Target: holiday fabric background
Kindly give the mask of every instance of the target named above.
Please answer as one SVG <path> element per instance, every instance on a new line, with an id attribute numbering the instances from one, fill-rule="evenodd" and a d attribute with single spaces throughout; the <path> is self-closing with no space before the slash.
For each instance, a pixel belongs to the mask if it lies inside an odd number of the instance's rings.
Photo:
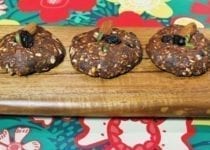
<path id="1" fill-rule="evenodd" d="M 31 117 L 9 116 L 0 116 L 0 150 L 63 150 L 86 149 L 93 149 L 97 150 L 101 149 L 110 150 L 156 150 L 160 149 L 169 150 L 186 150 L 190 149 L 201 150 L 210 150 L 210 119 L 181 119 L 129 118 L 81 118 Z M 88 26 L 99 25 L 104 21 L 108 19 L 112 19 L 116 26 L 162 27 L 171 24 L 186 24 L 193 21 L 200 27 L 210 27 L 210 0 L 0 0 L 0 25 L 24 25 L 31 22 L 35 22 L 41 25 L 59 25 Z"/>

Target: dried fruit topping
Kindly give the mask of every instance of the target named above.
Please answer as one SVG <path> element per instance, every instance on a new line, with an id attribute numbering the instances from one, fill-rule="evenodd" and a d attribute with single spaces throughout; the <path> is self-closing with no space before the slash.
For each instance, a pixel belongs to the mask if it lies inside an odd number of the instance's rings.
<path id="1" fill-rule="evenodd" d="M 162 35 L 161 41 L 164 43 L 172 43 L 179 46 L 185 46 L 186 44 L 186 38 L 182 36 L 178 35 L 164 35 L 163 37 Z"/>
<path id="2" fill-rule="evenodd" d="M 188 35 L 192 36 L 192 35 L 196 33 L 197 29 L 197 27 L 195 23 L 190 23 L 188 24 L 181 29 L 179 33 L 179 35 L 184 36 L 184 37 Z"/>
<path id="3" fill-rule="evenodd" d="M 102 33 L 107 35 L 111 34 L 113 26 L 113 22 L 110 20 L 106 21 L 101 25 L 101 26 L 99 30 L 99 32 L 103 32 Z"/>
<path id="4" fill-rule="evenodd" d="M 170 43 L 172 40 L 173 44 L 180 46 L 185 46 L 190 48 L 194 48 L 194 47 L 193 43 L 190 43 L 190 42 L 192 35 L 196 33 L 197 29 L 196 24 L 192 23 L 191 23 L 187 25 L 182 28 L 177 34 L 173 35 L 164 35 L 161 39 L 162 42 L 165 43 Z"/>
<path id="5" fill-rule="evenodd" d="M 34 37 L 32 36 L 36 33 L 37 29 L 37 25 L 35 23 L 31 23 L 29 24 L 24 28 L 20 31 L 16 33 L 15 37 L 15 41 L 18 43 L 20 43 L 23 47 L 27 48 L 31 48 L 32 47 L 34 42 Z"/>
<path id="6" fill-rule="evenodd" d="M 27 31 L 21 30 L 23 31 L 20 31 L 19 35 L 20 41 L 23 47 L 27 48 L 31 48 L 32 47 L 34 42 L 34 38 L 32 34 L 31 34 Z"/>
<path id="7" fill-rule="evenodd" d="M 185 46 L 186 42 L 186 38 L 182 36 L 178 35 L 174 35 L 173 38 L 173 44 L 175 44 L 179 46 Z"/>
<path id="8" fill-rule="evenodd" d="M 101 26 L 99 30 L 100 31 L 93 34 L 95 35 L 93 35 L 96 39 L 98 41 L 102 40 L 105 34 L 106 35 L 110 35 L 112 31 L 113 24 L 111 20 L 107 20 L 109 21 L 105 21 Z"/>
<path id="9" fill-rule="evenodd" d="M 121 42 L 120 38 L 116 35 L 108 35 L 104 37 L 105 42 L 109 43 L 110 44 L 120 44 Z"/>
<path id="10" fill-rule="evenodd" d="M 31 23 L 29 24 L 22 30 L 27 31 L 31 34 L 34 35 L 35 34 L 37 29 L 37 25 L 35 23 Z"/>
<path id="11" fill-rule="evenodd" d="M 162 42 L 165 43 L 171 43 L 169 42 L 173 41 L 173 36 L 169 35 L 164 35 L 161 39 Z"/>

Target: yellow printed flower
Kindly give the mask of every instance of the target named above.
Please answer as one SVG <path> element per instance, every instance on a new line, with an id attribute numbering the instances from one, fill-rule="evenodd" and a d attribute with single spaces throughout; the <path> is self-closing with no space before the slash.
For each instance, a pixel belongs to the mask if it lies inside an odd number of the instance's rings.
<path id="1" fill-rule="evenodd" d="M 120 4 L 119 14 L 125 11 L 132 11 L 136 13 L 141 14 L 145 12 L 155 17 L 160 18 L 168 18 L 172 16 L 173 12 L 171 8 L 165 3 L 171 0 L 107 0 L 116 4 Z"/>
<path id="2" fill-rule="evenodd" d="M 0 25 L 20 25 L 20 23 L 14 20 L 6 19 L 1 19 L 0 21 Z"/>
<path id="3" fill-rule="evenodd" d="M 193 120 L 192 124 L 195 125 L 201 125 L 206 126 L 210 126 L 210 120 L 208 119 L 196 119 L 194 120 Z"/>

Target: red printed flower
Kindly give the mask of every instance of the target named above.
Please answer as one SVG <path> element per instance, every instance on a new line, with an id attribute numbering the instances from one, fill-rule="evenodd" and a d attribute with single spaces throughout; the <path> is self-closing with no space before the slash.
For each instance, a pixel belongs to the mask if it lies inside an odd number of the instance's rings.
<path id="1" fill-rule="evenodd" d="M 28 12 L 35 11 L 41 12 L 40 13 L 40 17 L 46 22 L 55 22 L 60 21 L 65 19 L 69 16 L 69 12 L 72 10 L 77 11 L 87 11 L 91 9 L 96 3 L 96 0 L 19 0 L 19 3 L 18 3 L 20 10 Z"/>
<path id="2" fill-rule="evenodd" d="M 145 20 L 138 15 L 139 14 L 137 14 L 129 11 L 121 13 L 119 16 L 111 17 L 109 17 L 101 18 L 98 22 L 97 24 L 100 26 L 104 21 L 108 20 L 112 20 L 114 25 L 114 26 L 118 26 L 135 27 L 160 27 L 163 25 L 156 20 L 154 19 L 145 19 Z"/>
<path id="3" fill-rule="evenodd" d="M 193 136 L 195 132 L 194 128 L 192 124 L 192 120 L 188 120 L 182 119 L 178 120 L 170 119 L 165 119 L 133 118 L 132 119 L 126 118 L 116 118 L 108 119 L 110 118 L 98 119 L 85 118 L 80 120 L 81 125 L 83 129 L 82 132 L 77 135 L 75 139 L 75 143 L 79 148 L 84 149 L 91 149 L 100 146 L 104 146 L 103 150 L 170 150 L 174 149 L 181 150 L 193 150 L 188 140 Z M 176 145 L 176 147 L 173 146 Z"/>
<path id="4" fill-rule="evenodd" d="M 109 123 L 107 130 L 108 130 L 108 138 L 112 146 L 108 149 L 123 150 L 158 150 L 161 148 L 157 145 L 159 145 L 160 139 L 160 133 L 158 127 L 159 122 L 155 122 L 152 120 L 142 120 L 140 119 L 128 120 L 112 119 Z M 132 126 L 134 128 L 129 128 Z"/>
<path id="5" fill-rule="evenodd" d="M 26 143 L 25 144 L 24 139 L 30 132 L 30 128 L 23 128 L 19 127 L 15 130 L 14 137 L 11 135 L 7 129 L 3 130 L 0 134 L 0 150 L 40 150 L 41 148 L 40 142 L 38 141 L 30 141 Z"/>
<path id="6" fill-rule="evenodd" d="M 206 15 L 207 17 L 207 23 L 210 23 L 210 2 L 209 0 L 207 4 L 204 4 L 199 2 L 195 2 L 192 6 L 192 12 L 200 15 Z"/>

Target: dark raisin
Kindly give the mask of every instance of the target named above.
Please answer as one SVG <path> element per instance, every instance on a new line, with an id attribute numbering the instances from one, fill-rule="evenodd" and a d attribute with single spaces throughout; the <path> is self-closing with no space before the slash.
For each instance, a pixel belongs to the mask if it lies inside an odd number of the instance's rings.
<path id="1" fill-rule="evenodd" d="M 21 31 L 20 34 L 20 38 L 22 46 L 26 48 L 31 48 L 33 46 L 34 40 L 33 35 L 31 34 L 27 31 Z"/>
<path id="2" fill-rule="evenodd" d="M 116 35 L 108 35 L 104 37 L 105 42 L 109 43 L 110 44 L 120 44 L 121 42 L 120 38 Z"/>
<path id="3" fill-rule="evenodd" d="M 173 41 L 173 37 L 170 35 L 164 35 L 163 37 L 162 35 L 161 41 L 164 43 L 171 43 L 169 42 Z"/>
<path id="4" fill-rule="evenodd" d="M 179 46 L 185 46 L 186 44 L 186 38 L 182 36 L 178 35 L 174 35 L 173 38 L 173 44 L 175 44 Z"/>

